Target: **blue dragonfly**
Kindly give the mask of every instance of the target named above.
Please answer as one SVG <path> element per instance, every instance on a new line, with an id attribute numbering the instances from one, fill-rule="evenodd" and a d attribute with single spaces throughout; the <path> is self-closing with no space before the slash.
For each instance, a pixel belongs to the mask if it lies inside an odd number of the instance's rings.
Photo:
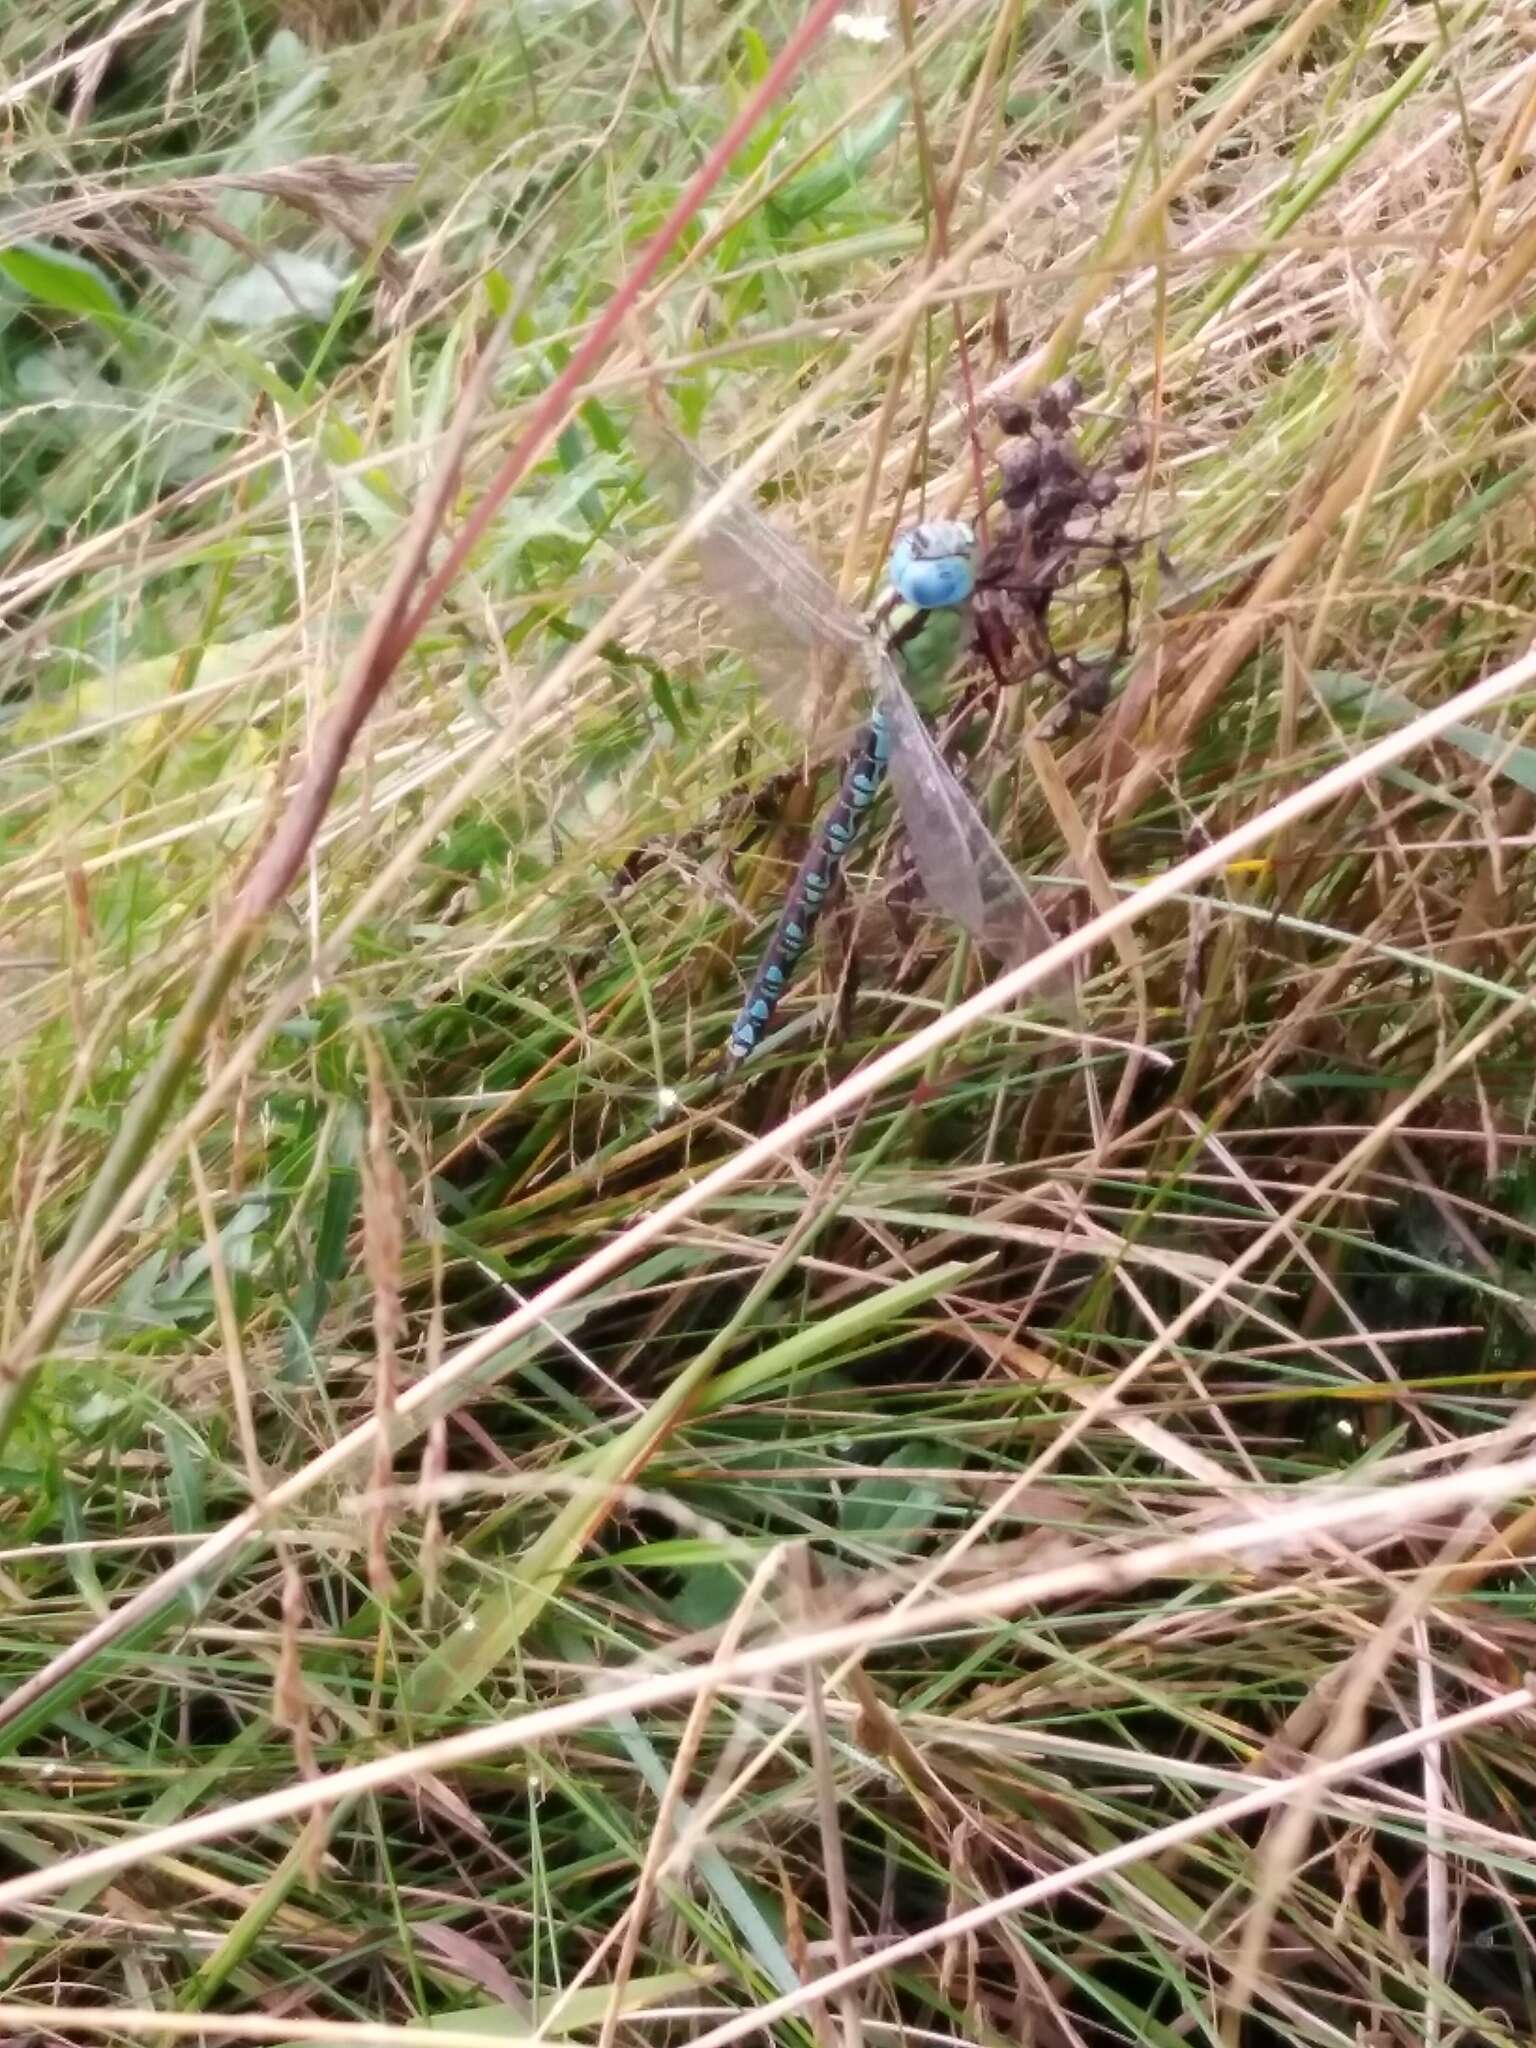
<path id="1" fill-rule="evenodd" d="M 839 791 L 814 836 L 728 1038 L 724 1066 L 731 1072 L 761 1044 L 882 784 L 892 783 L 919 881 L 930 903 L 991 952 L 1014 963 L 1040 952 L 1052 935 L 1008 858 L 932 739 L 916 697 L 936 708 L 947 680 L 970 646 L 977 555 L 974 530 L 960 520 L 924 521 L 900 535 L 887 564 L 887 590 L 866 617 L 841 598 L 808 557 L 744 503 L 721 507 L 693 547 L 732 638 L 757 670 L 779 713 L 793 728 L 824 739 L 857 690 L 868 708 L 851 746 Z M 669 431 L 652 467 L 685 506 L 709 501 L 721 483 L 695 452 Z"/>

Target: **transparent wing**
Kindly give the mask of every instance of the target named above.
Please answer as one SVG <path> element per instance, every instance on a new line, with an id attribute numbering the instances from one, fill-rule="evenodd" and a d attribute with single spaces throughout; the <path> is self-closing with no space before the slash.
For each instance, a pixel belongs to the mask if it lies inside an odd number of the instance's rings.
<path id="1" fill-rule="evenodd" d="M 738 502 L 719 511 L 693 546 L 699 565 L 719 605 L 727 631 L 761 677 L 779 716 L 792 728 L 827 734 L 849 715 L 849 687 L 862 679 L 869 632 L 856 612 L 841 599 L 810 559 L 748 506 Z M 649 471 L 684 516 L 717 494 L 723 481 L 683 439 L 646 414 L 637 434 Z"/>
<path id="2" fill-rule="evenodd" d="M 1039 953 L 1053 938 L 1029 892 L 972 801 L 942 757 L 905 686 L 893 657 L 884 653 L 879 661 L 878 697 L 891 734 L 890 774 L 924 891 L 934 906 L 961 926 L 986 949 L 1016 964 Z"/>

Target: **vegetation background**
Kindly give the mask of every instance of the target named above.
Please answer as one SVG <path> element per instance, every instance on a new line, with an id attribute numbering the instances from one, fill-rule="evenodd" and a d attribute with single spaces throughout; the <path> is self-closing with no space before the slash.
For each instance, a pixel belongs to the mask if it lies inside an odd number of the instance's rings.
<path id="1" fill-rule="evenodd" d="M 791 6 L 477 0 L 118 0 L 9 8 L 0 20 L 5 195 L 0 274 L 0 948 L 4 1371 L 0 1375 L 0 2025 L 11 2039 L 554 2040 L 1136 2043 L 1524 2043 L 1536 2032 L 1528 1388 L 1536 1311 L 1530 1038 L 1536 37 L 1516 0 L 1062 0 Z M 729 1088 L 709 1071 L 833 763 L 811 776 L 697 588 L 631 436 L 651 388 L 857 599 L 899 522 L 995 481 L 996 409 L 1072 373 L 1084 461 L 1140 450 L 1114 515 L 1135 538 L 1133 637 L 1105 709 L 1061 719 L 1047 678 L 1020 675 L 972 746 L 971 779 L 1062 936 L 1081 931 L 1076 1022 L 993 997 L 958 1032 L 939 1021 L 996 970 L 926 920 L 910 957 L 879 833 L 772 1046 Z M 1089 576 L 1063 615 L 1084 648 L 1112 640 L 1113 592 Z"/>

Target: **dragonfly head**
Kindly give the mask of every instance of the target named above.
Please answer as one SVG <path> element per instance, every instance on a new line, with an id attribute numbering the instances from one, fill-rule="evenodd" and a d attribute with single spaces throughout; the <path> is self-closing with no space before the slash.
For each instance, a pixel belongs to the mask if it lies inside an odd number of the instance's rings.
<path id="1" fill-rule="evenodd" d="M 898 539 L 888 562 L 888 579 L 901 600 L 922 610 L 958 606 L 970 598 L 975 584 L 975 536 L 971 525 L 960 520 L 928 521 L 908 529 Z"/>

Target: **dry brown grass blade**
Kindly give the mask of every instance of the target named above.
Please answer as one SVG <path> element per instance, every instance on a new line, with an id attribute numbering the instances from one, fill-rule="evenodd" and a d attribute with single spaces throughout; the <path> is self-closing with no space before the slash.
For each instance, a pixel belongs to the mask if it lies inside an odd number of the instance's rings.
<path id="1" fill-rule="evenodd" d="M 827 1909 L 835 1967 L 846 1968 L 855 1953 L 846 1866 L 843 1851 L 841 1812 L 821 1667 L 811 1660 L 802 1669 L 817 1831 L 827 1896 Z M 811 1555 L 803 1549 L 794 1555 L 794 1582 L 803 1624 L 814 1625 L 818 1576 Z M 860 2048 L 865 2037 L 859 1999 L 849 1990 L 838 2002 L 842 2048 Z M 819 2004 L 811 2009 L 819 2034 L 831 2035 L 826 2009 Z M 809 1975 L 803 1959 L 799 1965 L 802 1976 Z"/>
<path id="2" fill-rule="evenodd" d="M 0 91 L 0 113 L 22 106 L 29 98 L 38 97 L 57 80 L 71 75 L 90 86 L 126 37 L 165 25 L 197 4 L 197 0 L 146 0 L 137 8 L 132 8 L 91 41 L 68 47 Z"/>
<path id="3" fill-rule="evenodd" d="M 459 484 L 466 449 L 516 309 L 508 309 L 483 348 L 465 385 L 442 443 L 430 483 L 419 498 L 399 545 L 394 565 L 359 642 L 342 689 L 313 744 L 302 779 L 285 806 L 279 825 L 243 880 L 237 901 L 237 917 L 252 923 L 265 919 L 286 894 L 322 821 L 354 741 L 395 672 L 404 649 L 401 627 L 429 565 L 431 554 Z M 524 276 L 525 292 L 532 283 L 532 270 Z"/>
<path id="4" fill-rule="evenodd" d="M 1443 319 L 1427 326 L 1426 338 L 1407 390 L 1397 401 L 1376 406 L 1374 419 L 1312 509 L 1259 578 L 1244 609 L 1217 633 L 1213 645 L 1175 704 L 1159 709 L 1154 728 L 1113 799 L 1113 818 L 1123 821 L 1133 815 L 1188 747 L 1239 669 L 1257 650 L 1276 610 L 1301 587 L 1303 579 L 1349 519 L 1395 444 L 1403 419 L 1430 403 L 1457 369 L 1476 336 L 1497 316 L 1512 307 L 1536 263 L 1536 224 L 1521 228 L 1491 277 L 1464 307 L 1442 307 Z"/>
<path id="5" fill-rule="evenodd" d="M 1139 892 L 934 1021 L 717 1166 L 486 1331 L 402 1397 L 400 1413 L 419 1413 L 424 1424 L 451 1397 L 453 1387 L 549 1314 L 634 1258 L 679 1222 L 907 1072 L 918 1070 L 939 1048 L 1039 985 L 1149 910 L 1187 892 L 1266 839 L 1359 785 L 1457 723 L 1496 706 L 1536 677 L 1534 652 L 1373 744 L 1151 880 Z M 1242 1277 L 1288 1239 L 1303 1215 L 1324 1211 L 1334 1195 L 1446 1081 L 1476 1062 L 1530 1005 L 1514 1002 L 1420 1083 L 1235 1258 L 1225 1279 L 1201 1289 L 1152 1344 L 1132 1359 L 1106 1392 L 1115 1399 Z M 235 1518 L 148 1588 L 84 1634 L 0 1704 L 0 1727 L 64 1681 L 117 1635 L 132 1629 L 250 1539 L 263 1518 L 249 1513 Z M 11 1397 L 82 1283 L 92 1247 L 88 1244 L 45 1293 L 11 1356 Z M 271 1496 L 269 1507 L 280 1507 L 372 1448 L 371 1426 L 349 1431 Z M 102 1221 L 103 1233 L 140 1190 L 136 1179 L 116 1194 Z M 221 1080 L 232 1090 L 245 1068 L 235 1055 Z M 221 1097 L 215 1086 L 200 1105 L 205 1116 Z M 146 1188 L 157 1163 L 152 1156 L 139 1171 Z M 1061 1450 L 1081 1432 L 1075 1422 L 1063 1434 Z M 246 1043 L 245 1060 L 262 1040 L 259 1031 Z M 282 1015 L 288 997 L 281 993 L 273 1006 Z"/>
<path id="6" fill-rule="evenodd" d="M 1218 1560 L 1259 1563 L 1304 1554 L 1372 1529 L 1384 1535 L 1447 1511 L 1481 1509 L 1529 1489 L 1536 1480 L 1536 1453 L 1526 1453 L 1495 1469 L 1465 1470 L 1404 1485 L 1393 1494 L 1347 1492 L 1312 1497 L 1251 1518 L 1226 1521 L 1124 1553 L 1031 1572 L 907 1608 L 804 1631 L 678 1671 L 645 1672 L 637 1678 L 333 1772 L 317 1783 L 292 1784 L 0 1881 L 0 1909 L 25 1904 L 149 1858 L 333 1807 L 361 1794 L 516 1751 L 611 1717 L 696 1697 L 701 1684 L 722 1687 L 749 1683 L 812 1658 L 861 1657 L 882 1644 L 982 1621 L 995 1622 L 1047 1603 L 1124 1590 L 1162 1576 L 1191 1574 Z M 1266 1784 L 1222 1807 L 1224 1821 L 1269 1811 L 1295 1796 L 1417 1753 L 1430 1733 L 1448 1740 L 1472 1728 L 1532 1710 L 1536 1694 L 1523 1684 L 1447 1717 L 1433 1730 L 1416 1729 L 1317 1767 L 1297 1786 Z M 989 1903 L 975 1913 L 976 1924 L 1065 1888 L 1074 1876 L 1105 1875 L 1199 1836 L 1210 1823 L 1203 1812 L 1086 1860 L 1080 1871 Z M 819 1981 L 822 1996 L 932 1944 L 931 1930 Z M 765 2020 L 802 2009 L 814 1993 L 761 2008 Z M 736 2039 L 730 2028 L 711 2038 Z"/>
<path id="7" fill-rule="evenodd" d="M 608 1981 L 610 1993 L 602 2019 L 597 2048 L 611 2048 L 625 2013 L 625 2001 L 646 1927 L 670 1866 L 687 1847 L 678 1824 L 684 1806 L 687 1785 L 717 1703 L 717 1690 L 706 1684 L 692 1702 L 652 1825 L 644 1862 L 636 1878 L 632 1897 L 617 1924 L 594 1948 L 564 1994 L 567 2000 L 601 1967 L 616 1937 L 620 1948 Z M 780 1556 L 764 1557 L 721 1634 L 718 1655 L 733 1655 L 760 1607 L 767 1588 L 782 1567 Z"/>
<path id="8" fill-rule="evenodd" d="M 361 1966 L 377 2022 L 499 1999 L 515 2032 L 783 2030 L 904 2025 L 1059 2048 L 1171 2029 L 1246 2025 L 1322 2048 L 1339 2013 L 1405 2039 L 1499 2020 L 1528 1875 L 1523 1512 L 1533 1170 L 1525 1091 L 1532 889 L 1528 665 L 1378 751 L 1373 735 L 1506 662 L 1532 612 L 1526 287 L 1425 406 L 1402 414 L 1329 541 L 1256 621 L 1264 638 L 1129 829 L 1108 830 L 1107 722 L 1026 770 L 1019 692 L 956 707 L 1021 869 L 1068 849 L 1084 1029 L 1068 1042 L 994 990 L 819 1103 L 814 1092 L 980 983 L 970 951 L 915 988 L 868 946 L 848 1035 L 822 1055 L 795 1037 L 724 1098 L 699 1078 L 727 1009 L 740 850 L 770 847 L 781 783 L 747 759 L 759 689 L 650 571 L 678 530 L 645 482 L 627 420 L 643 370 L 609 355 L 489 524 L 452 523 L 460 579 L 363 730 L 281 910 L 246 957 L 140 1166 L 68 1269 L 43 1267 L 200 962 L 187 965 L 327 704 L 381 583 L 509 248 L 559 222 L 560 274 L 537 296 L 474 458 L 489 475 L 591 329 L 636 202 L 659 218 L 729 118 L 748 17 L 595 17 L 535 8 L 509 50 L 483 10 L 364 0 L 370 61 L 230 44 L 231 10 L 194 6 L 112 65 L 79 163 L 143 174 L 230 161 L 295 80 L 293 151 L 418 157 L 410 314 L 382 334 L 348 292 L 334 320 L 155 346 L 166 306 L 198 295 L 162 267 L 200 249 L 195 206 L 98 217 L 124 327 L 52 321 L 48 362 L 108 371 L 18 422 L 40 457 L 16 544 L 38 557 L 11 591 L 21 689 L 0 706 L 26 757 L 2 822 L 19 906 L 0 973 L 27 1013 L 10 1105 L 17 1353 L 67 1304 L 44 1390 L 6 1454 L 36 1527 L 0 1554 L 17 1624 L 0 1730 L 59 1840 L 149 1860 L 48 1905 L 0 1979 L 51 1984 L 62 1954 L 113 2014 L 142 2000 L 116 1949 L 69 1936 L 160 1873 L 201 1905 L 206 1952 L 146 1951 L 171 2002 L 287 2008 L 295 1957 L 314 2013 L 339 2013 Z M 942 498 L 929 419 L 961 394 L 948 313 L 978 350 L 1069 346 L 1085 382 L 1084 455 L 1142 416 L 1143 657 L 1115 717 L 1181 705 L 1262 564 L 1407 391 L 1450 269 L 1482 288 L 1529 201 L 1495 173 L 1536 59 L 1481 0 L 1426 15 L 1300 0 L 1196 58 L 1191 38 L 1239 23 L 1237 0 L 1164 15 L 954 0 L 903 47 L 857 15 L 636 308 L 678 411 L 776 477 L 788 524 L 872 567 L 881 473 Z M 752 1665 L 786 1618 L 727 1625 L 742 1571 L 804 1540 L 835 1563 L 837 1614 L 790 1615 L 777 1666 Z M 1310 1766 L 1383 1618 L 1396 1632 L 1365 1710 L 1411 1746 Z M 1107 576 L 1055 613 L 1057 669 L 1123 670 Z M 17 129 L 39 168 L 21 197 L 83 191 L 53 154 L 68 78 Z M 158 1788 L 228 1705 L 244 1717 L 233 1773 Z M 382 1751 L 503 1715 L 493 1748 Z M 326 1845 L 318 1925 L 276 1905 Z M 1275 1828 L 1287 1800 L 1316 1815 L 1296 1882 Z M 229 215 L 313 240 L 274 188 Z M 621 899 L 602 885 L 633 847 L 669 849 Z M 923 207 L 937 185 L 956 252 L 931 262 Z M 460 32 L 444 77 L 417 74 L 446 15 Z M 138 1511 L 89 1458 L 105 1427 Z M 1393 1574 L 1434 1604 L 1397 1628 Z M 1274 1932 L 1238 1954 L 1251 1900 Z M 854 1933 L 834 1925 L 840 1851 Z M 665 2018 L 630 2017 L 664 1978 Z M 154 1724 L 148 1774 L 124 1754 Z"/>
<path id="9" fill-rule="evenodd" d="M 505 321 L 477 363 L 446 435 L 432 485 L 424 492 L 401 544 L 394 571 L 364 635 L 343 692 L 322 727 L 300 786 L 286 806 L 271 840 L 256 858 L 169 1035 L 138 1089 L 82 1202 L 54 1264 L 54 1274 L 69 1275 L 130 1182 L 208 1040 L 257 934 L 292 882 L 321 823 L 350 747 L 390 677 L 395 664 L 382 660 L 421 576 L 458 480 L 465 445 L 485 395 Z M 5 1441 L 26 1398 L 37 1363 L 73 1305 L 73 1284 L 48 1288 L 28 1339 L 0 1362 L 0 1444 Z"/>

